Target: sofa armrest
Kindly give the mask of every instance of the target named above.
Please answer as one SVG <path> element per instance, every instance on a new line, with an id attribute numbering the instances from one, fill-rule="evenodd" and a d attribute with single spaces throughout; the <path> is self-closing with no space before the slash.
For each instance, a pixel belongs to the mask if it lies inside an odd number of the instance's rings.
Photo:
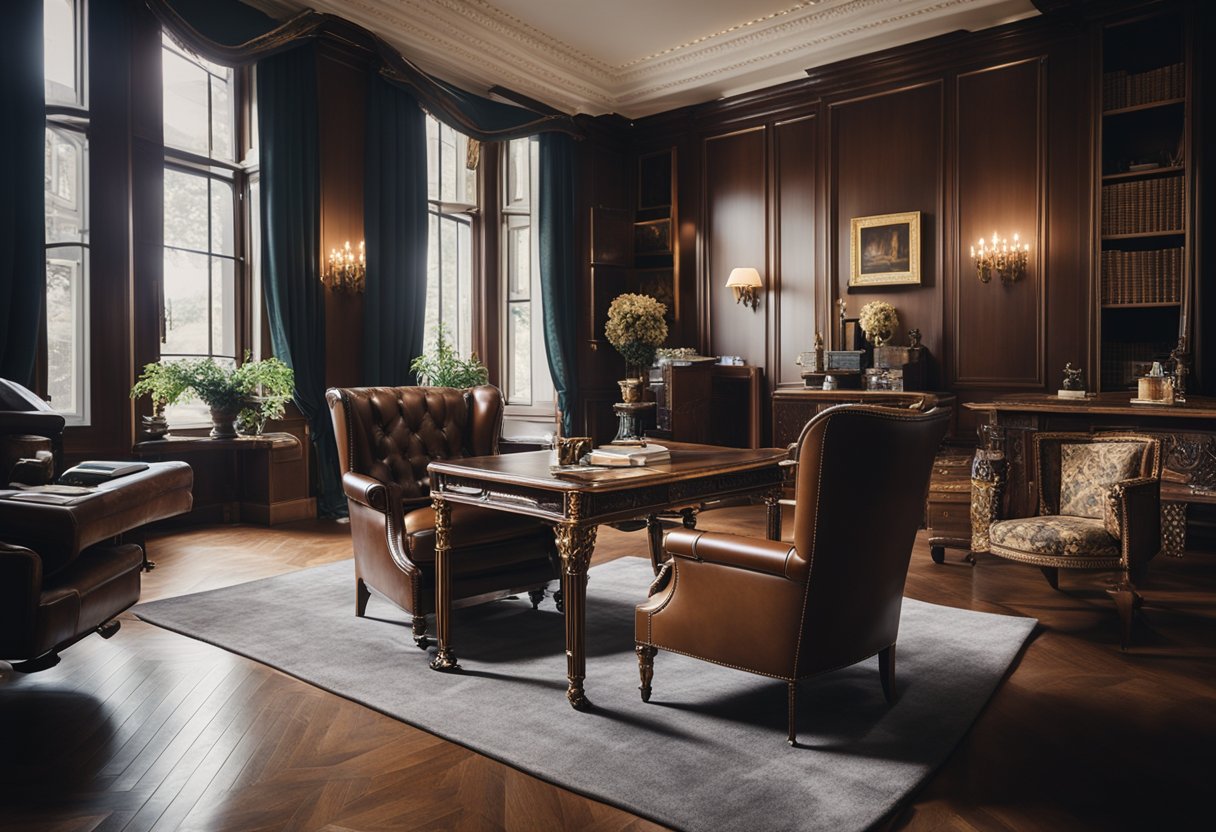
<path id="1" fill-rule="evenodd" d="M 1161 547 L 1160 512 L 1160 480 L 1150 477 L 1121 481 L 1112 488 L 1121 508 L 1122 516 L 1121 526 L 1124 556 L 1128 567 L 1134 570 L 1143 567 L 1158 553 Z"/>
<path id="2" fill-rule="evenodd" d="M 56 439 L 62 434 L 65 424 L 65 418 L 59 413 L 39 411 L 0 411 L 0 434 L 27 434 L 39 436 L 49 439 Z"/>
<path id="3" fill-rule="evenodd" d="M 686 530 L 675 530 L 667 534 L 663 548 L 673 556 L 691 560 L 702 561 L 763 573 L 798 581 L 804 579 L 806 564 L 797 554 L 796 548 L 792 544 L 721 533 Z"/>
<path id="4" fill-rule="evenodd" d="M 36 553 L 26 547 L 0 542 L 0 656 L 16 657 L 25 650 L 33 632 L 42 588 L 42 560 Z"/>
<path id="5" fill-rule="evenodd" d="M 368 476 L 348 471 L 342 476 L 342 484 L 345 495 L 350 499 L 371 509 L 381 512 L 386 512 L 388 508 L 389 488 L 385 483 Z"/>

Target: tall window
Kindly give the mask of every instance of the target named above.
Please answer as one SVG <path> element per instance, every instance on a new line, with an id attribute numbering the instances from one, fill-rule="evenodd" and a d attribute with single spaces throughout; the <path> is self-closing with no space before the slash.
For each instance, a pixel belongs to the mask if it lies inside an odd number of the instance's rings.
<path id="1" fill-rule="evenodd" d="M 555 395 L 546 355 L 543 336 L 536 211 L 537 207 L 538 141 L 526 138 L 510 141 L 505 148 L 501 189 L 503 276 L 506 307 L 503 385 L 508 405 L 515 406 L 516 415 L 532 413 L 546 421 L 552 419 Z"/>
<path id="2" fill-rule="evenodd" d="M 165 359 L 205 357 L 233 367 L 246 341 L 238 331 L 245 279 L 241 243 L 248 233 L 246 192 L 249 175 L 241 157 L 238 109 L 238 82 L 232 69 L 209 62 L 182 49 L 166 35 L 162 39 L 164 166 L 164 241 L 161 355 Z M 206 423 L 206 408 L 196 400 L 169 408 L 166 414 L 171 424 Z"/>
<path id="3" fill-rule="evenodd" d="M 425 327 L 425 345 L 433 343 L 439 324 L 443 324 L 449 341 L 465 356 L 472 350 L 472 290 L 473 284 L 472 223 L 478 200 L 476 171 L 468 168 L 468 138 L 428 116 L 426 120 L 427 143 L 429 229 L 428 234 L 428 267 Z"/>
<path id="4" fill-rule="evenodd" d="M 47 390 L 52 406 L 65 416 L 69 424 L 87 424 L 89 419 L 89 351 L 88 342 L 89 262 L 88 175 L 89 163 L 85 9 L 82 0 L 44 0 L 44 64 L 46 115 L 44 167 L 46 270 Z"/>

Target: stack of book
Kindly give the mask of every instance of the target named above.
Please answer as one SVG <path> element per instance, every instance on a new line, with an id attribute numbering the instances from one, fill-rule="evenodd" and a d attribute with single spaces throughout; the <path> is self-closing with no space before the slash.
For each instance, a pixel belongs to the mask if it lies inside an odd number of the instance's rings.
<path id="1" fill-rule="evenodd" d="M 1181 62 L 1138 73 L 1129 73 L 1123 69 L 1103 74 L 1103 104 L 1105 111 L 1183 97 L 1185 93 L 1185 68 Z"/>
<path id="2" fill-rule="evenodd" d="M 648 443 L 644 445 L 614 445 L 602 446 L 591 451 L 587 459 L 588 464 L 594 466 L 625 467 L 641 466 L 658 462 L 664 462 L 670 460 L 670 451 L 664 446 Z"/>
<path id="3" fill-rule="evenodd" d="M 1102 288 L 1102 304 L 1107 305 L 1165 303 L 1176 303 L 1181 301 L 1181 284 L 1184 249 L 1179 248 L 1132 251 L 1110 250 L 1103 251 L 1101 256 Z"/>
<path id="4" fill-rule="evenodd" d="M 1102 186 L 1102 235 L 1118 235 L 1165 231 L 1179 231 L 1183 230 L 1184 182 L 1179 176 L 1119 183 Z"/>

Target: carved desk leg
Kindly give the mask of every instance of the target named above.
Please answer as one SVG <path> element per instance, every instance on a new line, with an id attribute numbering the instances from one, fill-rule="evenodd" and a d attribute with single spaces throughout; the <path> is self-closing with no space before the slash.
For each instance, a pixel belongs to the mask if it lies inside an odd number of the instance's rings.
<path id="1" fill-rule="evenodd" d="M 650 514 L 646 518 L 650 557 L 654 574 L 658 575 L 664 560 L 663 541 L 664 536 L 661 522 L 656 514 Z"/>
<path id="2" fill-rule="evenodd" d="M 452 609 L 451 583 L 450 541 L 451 507 L 441 496 L 434 496 L 432 502 L 435 518 L 435 557 L 436 571 L 435 600 L 438 652 L 430 664 L 431 669 L 442 671 L 459 670 L 457 657 L 450 644 L 449 632 Z"/>
<path id="3" fill-rule="evenodd" d="M 568 683 L 567 698 L 572 707 L 578 710 L 585 710 L 590 704 L 586 698 L 583 684 L 585 676 L 585 613 L 587 574 L 596 536 L 597 529 L 595 525 L 585 526 L 573 520 L 560 522 L 555 528 L 556 542 L 562 565 L 562 589 L 565 603 L 566 647 L 568 671 Z"/>

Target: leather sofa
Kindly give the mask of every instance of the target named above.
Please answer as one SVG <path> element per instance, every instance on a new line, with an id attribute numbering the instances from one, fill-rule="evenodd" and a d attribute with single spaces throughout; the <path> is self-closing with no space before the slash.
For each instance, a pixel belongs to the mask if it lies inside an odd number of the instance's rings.
<path id="1" fill-rule="evenodd" d="M 426 614 L 434 612 L 434 513 L 430 505 L 428 464 L 434 460 L 498 454 L 504 404 L 498 388 L 485 385 L 465 390 L 441 387 L 387 387 L 333 388 L 326 391 L 336 438 L 343 488 L 348 500 L 354 556 L 356 594 L 355 615 L 363 616 L 372 590 L 412 615 L 413 638 L 420 648 L 428 646 Z M 451 506 L 452 594 L 456 606 L 465 606 L 528 591 L 535 608 L 543 597 L 546 585 L 558 576 L 556 549 L 552 530 L 538 520 L 463 504 Z"/>

